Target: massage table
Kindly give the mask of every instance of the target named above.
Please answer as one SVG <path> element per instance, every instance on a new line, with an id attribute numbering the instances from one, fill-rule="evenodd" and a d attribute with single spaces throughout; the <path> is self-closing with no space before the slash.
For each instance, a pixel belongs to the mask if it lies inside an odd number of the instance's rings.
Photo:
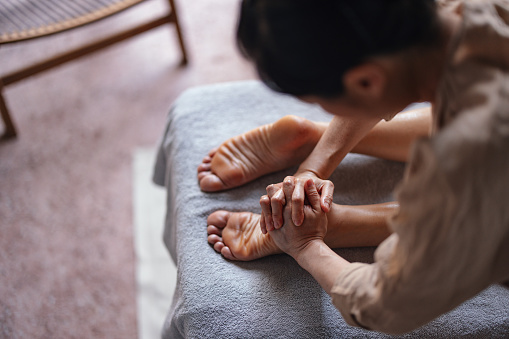
<path id="1" fill-rule="evenodd" d="M 165 223 L 164 242 L 178 270 L 176 289 L 162 332 L 162 338 L 390 338 L 391 336 L 347 325 L 318 283 L 289 256 L 284 254 L 271 256 L 249 262 L 235 262 L 226 260 L 207 243 L 207 216 L 216 210 L 245 211 L 260 213 L 259 200 L 267 185 L 279 182 L 296 171 L 295 167 L 265 176 L 240 187 L 217 193 L 205 193 L 200 190 L 196 176 L 197 167 L 209 150 L 231 137 L 276 120 L 285 115 L 291 114 L 317 121 L 329 121 L 332 117 L 315 105 L 304 104 L 292 97 L 272 92 L 257 81 L 244 81 L 203 86 L 187 90 L 173 103 L 159 148 L 154 169 L 154 182 L 167 188 L 167 213 Z M 450 312 L 441 316 L 423 327 L 397 338 L 509 338 L 509 290 L 495 284 Z M 391 201 L 393 190 L 402 177 L 405 164 L 349 153 L 330 178 L 335 184 L 334 202 L 341 204 L 370 204 Z M 338 254 L 351 261 L 372 262 L 374 248 L 336 249 Z"/>

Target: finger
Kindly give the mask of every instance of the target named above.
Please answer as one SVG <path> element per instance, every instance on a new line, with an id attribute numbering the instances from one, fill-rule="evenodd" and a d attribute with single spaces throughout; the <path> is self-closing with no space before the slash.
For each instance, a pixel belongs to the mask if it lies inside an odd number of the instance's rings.
<path id="1" fill-rule="evenodd" d="M 274 184 L 267 186 L 266 191 L 267 191 L 267 195 L 271 198 L 281 189 L 282 189 L 282 183 L 277 183 L 279 184 Z"/>
<path id="2" fill-rule="evenodd" d="M 284 193 L 282 189 L 279 189 L 273 196 L 270 200 L 270 202 L 272 213 L 273 224 L 275 229 L 279 229 L 283 224 L 283 205 L 284 207 L 286 201 L 285 200 Z"/>
<path id="3" fill-rule="evenodd" d="M 265 219 L 265 215 L 262 210 L 262 212 L 260 218 L 260 227 L 262 234 L 266 234 L 267 232 Z"/>
<path id="4" fill-rule="evenodd" d="M 295 186 L 295 177 L 294 177 L 289 176 L 285 178 L 283 182 L 283 190 L 285 197 L 286 201 L 291 202 L 292 198 L 293 191 Z"/>
<path id="5" fill-rule="evenodd" d="M 330 181 L 325 181 L 323 186 L 322 186 L 320 194 L 321 196 L 321 207 L 324 212 L 327 213 L 331 210 L 332 200 L 333 202 L 334 184 Z"/>
<path id="6" fill-rule="evenodd" d="M 295 225 L 298 226 L 302 225 L 304 218 L 304 210 L 305 192 L 303 187 L 305 182 L 301 179 L 295 180 L 295 186 L 292 197 L 292 220 Z"/>
<path id="7" fill-rule="evenodd" d="M 265 234 L 269 231 L 275 230 L 274 229 L 274 228 L 271 209 L 270 198 L 266 195 L 265 195 L 260 198 L 260 204 L 262 211 L 262 216 L 260 225 L 261 227 L 262 233 Z M 263 219 L 263 223 L 262 225 L 262 221 Z"/>
<path id="8" fill-rule="evenodd" d="M 287 203 L 286 206 L 283 211 L 283 219 L 286 220 L 292 220 L 293 223 L 293 219 L 291 214 L 293 209 L 292 206 L 292 195 L 294 190 L 295 184 L 295 177 L 289 177 L 291 176 L 287 177 L 286 177 L 283 183 L 283 189 Z"/>
<path id="9" fill-rule="evenodd" d="M 305 183 L 305 190 L 307 197 L 308 200 L 311 206 L 314 210 L 321 210 L 320 197 L 317 190 L 313 180 L 312 179 L 308 179 Z"/>

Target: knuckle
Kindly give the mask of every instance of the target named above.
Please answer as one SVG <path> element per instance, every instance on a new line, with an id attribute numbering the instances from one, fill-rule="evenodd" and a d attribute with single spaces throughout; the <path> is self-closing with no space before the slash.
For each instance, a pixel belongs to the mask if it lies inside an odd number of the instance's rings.
<path id="1" fill-rule="evenodd" d="M 286 189 L 291 188 L 293 184 L 292 181 L 286 180 L 285 178 L 285 181 L 283 183 L 283 187 Z"/>
<path id="2" fill-rule="evenodd" d="M 296 196 L 298 197 L 295 197 L 291 200 L 293 200 L 293 204 L 294 203 L 301 205 L 304 203 L 304 198 L 300 196 Z"/>
<path id="3" fill-rule="evenodd" d="M 275 196 L 270 200 L 276 203 L 277 204 L 283 204 L 284 198 L 283 196 L 279 195 Z"/>
<path id="4" fill-rule="evenodd" d="M 272 210 L 281 210 L 284 206 L 284 204 L 282 202 L 278 201 L 272 201 L 270 207 L 271 205 Z"/>
<path id="5" fill-rule="evenodd" d="M 292 176 L 286 176 L 283 181 L 283 184 L 292 184 L 292 182 L 296 179 Z"/>

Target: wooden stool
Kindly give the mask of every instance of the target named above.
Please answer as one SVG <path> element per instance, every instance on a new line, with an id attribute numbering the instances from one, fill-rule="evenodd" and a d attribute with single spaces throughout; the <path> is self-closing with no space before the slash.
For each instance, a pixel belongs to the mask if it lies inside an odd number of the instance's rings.
<path id="1" fill-rule="evenodd" d="M 147 0 L 47 0 L 43 1 L 37 0 L 1 0 L 0 5 L 0 44 L 10 43 L 42 37 L 61 32 L 94 22 L 120 12 Z M 3 97 L 3 88 L 9 85 L 44 71 L 142 33 L 168 23 L 175 25 L 182 56 L 181 64 L 187 64 L 187 55 L 178 18 L 174 0 L 168 0 L 170 7 L 169 13 L 161 17 L 114 35 L 88 44 L 76 49 L 64 53 L 6 75 L 0 78 L 0 110 L 5 129 L 2 139 L 15 138 L 17 134 L 16 129 Z"/>

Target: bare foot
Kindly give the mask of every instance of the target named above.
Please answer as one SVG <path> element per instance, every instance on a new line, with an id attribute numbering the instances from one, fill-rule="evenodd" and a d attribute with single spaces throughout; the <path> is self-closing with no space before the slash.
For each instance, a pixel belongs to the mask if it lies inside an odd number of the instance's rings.
<path id="1" fill-rule="evenodd" d="M 208 228 L 207 226 L 208 242 L 213 245 L 215 250 L 220 253 L 226 258 L 230 260 L 248 261 L 283 252 L 279 249 L 275 244 L 269 234 L 265 235 L 261 232 L 259 224 L 260 215 L 248 212 L 235 213 L 221 210 L 213 213 L 207 218 Z"/>
<path id="2" fill-rule="evenodd" d="M 212 150 L 202 161 L 198 168 L 198 179 L 202 190 L 209 192 L 224 190 L 242 185 L 268 173 L 278 171 L 300 163 L 310 154 L 326 128 L 325 124 L 315 123 L 306 119 L 294 116 L 285 116 L 276 122 L 256 128 L 248 132 L 230 139 L 225 142 L 219 147 Z"/>

